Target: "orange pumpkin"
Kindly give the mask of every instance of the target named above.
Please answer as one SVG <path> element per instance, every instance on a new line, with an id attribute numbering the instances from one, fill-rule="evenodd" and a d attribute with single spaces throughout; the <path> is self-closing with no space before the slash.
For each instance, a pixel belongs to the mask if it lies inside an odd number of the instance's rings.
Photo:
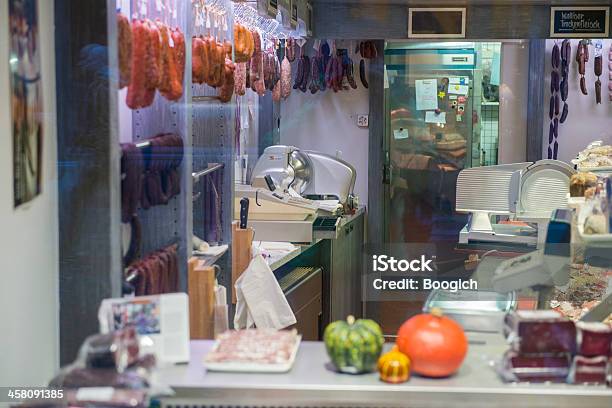
<path id="1" fill-rule="evenodd" d="M 424 376 L 435 377 L 446 377 L 456 372 L 462 363 L 467 353 L 468 343 L 464 332 L 461 326 L 453 320 L 442 315 L 441 309 L 435 308 L 428 313 L 415 316 L 403 323 L 398 332 L 397 345 L 400 351 L 408 356 L 412 365 L 412 371 Z"/>
<path id="2" fill-rule="evenodd" d="M 409 358 L 398 350 L 397 346 L 394 346 L 392 350 L 384 354 L 379 358 L 377 366 L 380 377 L 381 380 L 389 383 L 401 383 L 407 381 L 410 376 L 410 362 Z"/>

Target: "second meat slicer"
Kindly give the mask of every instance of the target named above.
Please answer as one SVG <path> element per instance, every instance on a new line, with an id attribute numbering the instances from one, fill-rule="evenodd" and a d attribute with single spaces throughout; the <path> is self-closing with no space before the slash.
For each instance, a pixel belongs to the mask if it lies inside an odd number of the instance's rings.
<path id="1" fill-rule="evenodd" d="M 460 172 L 457 180 L 456 211 L 470 214 L 468 224 L 460 231 L 459 244 L 470 244 L 489 243 L 535 247 L 542 244 L 552 212 L 559 208 L 567 208 L 567 197 L 569 193 L 569 180 L 574 171 L 568 164 L 555 160 L 539 160 L 541 161 L 498 165 L 465 169 Z M 507 220 L 492 223 L 492 217 L 501 215 Z"/>

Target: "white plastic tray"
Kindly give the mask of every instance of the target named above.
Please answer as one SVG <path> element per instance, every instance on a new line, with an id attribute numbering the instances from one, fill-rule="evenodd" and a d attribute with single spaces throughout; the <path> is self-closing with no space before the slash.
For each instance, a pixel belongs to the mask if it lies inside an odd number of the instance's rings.
<path id="1" fill-rule="evenodd" d="M 284 373 L 290 371 L 294 364 L 301 341 L 302 336 L 298 334 L 294 348 L 289 359 L 286 363 L 276 364 L 247 363 L 243 362 L 207 362 L 204 356 L 204 366 L 208 371 L 229 372 L 239 372 L 262 373 Z M 216 341 L 211 351 L 215 351 L 220 344 Z"/>
<path id="2" fill-rule="evenodd" d="M 587 246 L 594 247 L 603 247 L 612 248 L 612 233 L 606 234 L 584 234 L 583 226 L 579 225 L 577 227 L 580 236 Z"/>
<path id="3" fill-rule="evenodd" d="M 612 167 L 608 166 L 596 167 L 582 167 L 578 166 L 577 168 L 579 172 L 583 172 L 602 173 L 608 173 L 612 172 Z"/>

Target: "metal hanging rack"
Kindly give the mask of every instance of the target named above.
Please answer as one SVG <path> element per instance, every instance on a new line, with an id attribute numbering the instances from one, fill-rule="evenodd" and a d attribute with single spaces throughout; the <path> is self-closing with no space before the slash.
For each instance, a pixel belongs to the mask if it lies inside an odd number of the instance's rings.
<path id="1" fill-rule="evenodd" d="M 234 21 L 241 24 L 250 29 L 258 30 L 263 37 L 269 39 L 277 39 L 298 38 L 300 37 L 299 33 L 295 30 L 287 29 L 276 19 L 260 15 L 257 10 L 257 1 L 247 0 L 248 1 L 237 2 L 233 3 Z"/>
<path id="2" fill-rule="evenodd" d="M 222 169 L 225 165 L 222 163 L 217 163 L 209 165 L 209 167 L 200 171 L 192 173 L 192 177 L 194 182 L 198 182 L 201 178 L 218 170 Z"/>

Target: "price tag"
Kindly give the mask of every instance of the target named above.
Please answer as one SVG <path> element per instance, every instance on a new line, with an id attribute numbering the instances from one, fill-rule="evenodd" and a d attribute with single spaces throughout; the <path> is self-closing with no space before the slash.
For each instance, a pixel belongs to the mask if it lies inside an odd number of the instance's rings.
<path id="1" fill-rule="evenodd" d="M 173 39 L 173 38 L 171 34 L 167 37 L 169 37 L 169 46 L 172 48 L 174 48 L 175 45 Z"/>

